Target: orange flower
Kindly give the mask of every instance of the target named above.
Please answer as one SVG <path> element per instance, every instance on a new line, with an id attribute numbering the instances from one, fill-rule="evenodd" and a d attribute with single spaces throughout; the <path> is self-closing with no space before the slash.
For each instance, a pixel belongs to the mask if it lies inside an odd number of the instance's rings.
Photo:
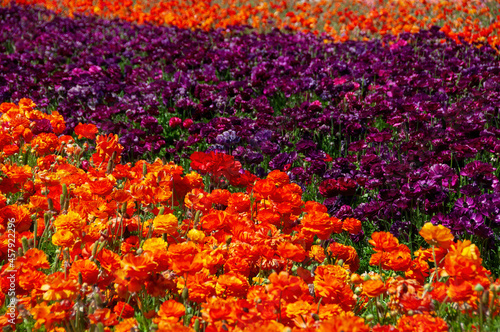
<path id="1" fill-rule="evenodd" d="M 419 233 L 425 240 L 429 245 L 435 246 L 442 247 L 446 249 L 450 246 L 450 241 L 452 241 L 454 237 L 449 229 L 441 225 L 434 226 L 432 223 L 428 222 L 422 228 Z"/>
<path id="2" fill-rule="evenodd" d="M 294 244 L 290 242 L 283 242 L 278 245 L 278 246 L 277 250 L 279 255 L 285 259 L 289 259 L 295 262 L 302 262 L 305 258 L 306 254 L 304 249 L 302 246 Z"/>
<path id="3" fill-rule="evenodd" d="M 134 308 L 128 304 L 122 301 L 119 301 L 115 306 L 112 311 L 119 317 L 126 319 L 134 317 Z"/>
<path id="4" fill-rule="evenodd" d="M 73 232 L 79 232 L 85 224 L 85 220 L 77 213 L 73 211 L 69 211 L 67 214 L 59 215 L 54 222 L 54 226 L 56 227 L 58 231 L 61 230 L 67 230 Z"/>
<path id="5" fill-rule="evenodd" d="M 115 332 L 127 332 L 134 331 L 138 329 L 138 323 L 136 319 L 131 317 L 129 318 L 123 319 L 119 324 L 115 326 Z"/>
<path id="6" fill-rule="evenodd" d="M 146 255 L 147 251 L 141 255 L 137 256 L 131 253 L 125 255 L 121 261 L 121 265 L 123 269 L 126 273 L 128 277 L 144 278 L 150 273 L 151 273 L 156 269 L 157 265 L 153 260 L 153 256 L 149 255 Z"/>
<path id="7" fill-rule="evenodd" d="M 174 300 L 168 300 L 164 302 L 163 302 L 158 312 L 158 316 L 164 318 L 174 317 L 178 319 L 179 318 L 185 315 L 185 309 L 184 305 Z"/>
<path id="8" fill-rule="evenodd" d="M 369 326 L 365 325 L 363 318 L 358 317 L 340 316 L 331 318 L 332 319 L 328 320 L 320 323 L 319 327 L 318 327 L 317 331 L 322 332 L 339 332 L 343 331 L 362 332 L 369 332 L 370 330 Z"/>
<path id="9" fill-rule="evenodd" d="M 331 257 L 337 260 L 343 260 L 344 264 L 348 264 L 350 272 L 354 272 L 358 270 L 360 265 L 360 260 L 358 255 L 355 249 L 351 246 L 344 245 L 336 242 L 334 242 L 328 247 L 328 251 L 331 255 Z"/>
<path id="10" fill-rule="evenodd" d="M 380 279 L 372 280 L 371 279 L 363 283 L 362 290 L 363 290 L 363 294 L 371 298 L 373 297 L 377 297 L 378 296 L 386 291 L 385 284 Z"/>
<path id="11" fill-rule="evenodd" d="M 343 223 L 342 229 L 345 231 L 346 231 L 351 234 L 355 235 L 360 233 L 362 229 L 361 221 L 357 220 L 359 219 L 352 218 L 348 218 L 344 220 Z"/>
<path id="12" fill-rule="evenodd" d="M 208 271 L 201 271 L 193 275 L 189 275 L 187 282 L 189 300 L 198 303 L 206 302 L 208 298 L 215 295 L 216 277 L 208 274 Z M 186 287 L 186 280 L 183 278 L 179 278 L 177 285 L 179 292 L 183 291 L 184 287 Z"/>
<path id="13" fill-rule="evenodd" d="M 74 279 L 69 279 L 65 280 L 64 272 L 57 272 L 47 277 L 46 282 L 40 289 L 43 293 L 43 299 L 46 301 L 51 301 L 65 299 L 71 299 L 75 297 L 77 293 L 76 292 L 78 288 L 78 282 Z"/>
<path id="14" fill-rule="evenodd" d="M 302 220 L 302 226 L 301 233 L 307 238 L 311 238 L 316 235 L 319 239 L 324 240 L 328 239 L 332 233 L 340 233 L 342 228 L 342 222 L 338 219 L 334 217 L 329 217 L 328 213 L 316 213 L 312 212 L 305 215 Z"/>
<path id="15" fill-rule="evenodd" d="M 85 259 L 87 260 L 79 260 L 73 263 L 70 269 L 70 277 L 75 278 L 73 279 L 78 279 L 78 274 L 81 273 L 82 275 L 82 281 L 90 285 L 94 284 L 98 281 L 99 270 L 96 264 L 92 261 Z"/>
<path id="16" fill-rule="evenodd" d="M 61 229 L 54 233 L 52 237 L 52 243 L 57 246 L 65 247 L 69 247 L 73 245 L 75 241 L 75 238 L 73 232 L 65 229 Z"/>
<path id="17" fill-rule="evenodd" d="M 442 318 L 438 317 L 434 317 L 427 314 L 417 314 L 412 316 L 404 316 L 399 319 L 397 326 L 400 332 L 441 332 L 448 331 L 448 327 L 446 323 Z"/>
<path id="18" fill-rule="evenodd" d="M 55 150 L 59 148 L 59 143 L 58 139 L 56 135 L 52 133 L 41 133 L 35 137 L 31 142 L 31 144 L 36 154 L 39 156 L 54 152 Z"/>
<path id="19" fill-rule="evenodd" d="M 216 287 L 216 292 L 217 296 L 224 297 L 245 297 L 247 293 L 249 286 L 248 281 L 246 277 L 240 274 L 234 272 L 230 272 L 219 276 Z"/>
<path id="20" fill-rule="evenodd" d="M 178 220 L 176 216 L 174 215 L 170 213 L 170 214 L 163 215 L 159 215 L 154 218 L 153 223 L 154 229 L 156 233 L 161 234 L 167 234 L 172 235 L 177 232 L 176 231 L 178 226 Z"/>
<path id="21" fill-rule="evenodd" d="M 94 140 L 98 131 L 97 127 L 93 124 L 85 124 L 79 123 L 75 128 L 74 130 L 80 140 L 83 137 L 88 138 L 86 139 Z"/>
<path id="22" fill-rule="evenodd" d="M 318 245 L 313 245 L 310 250 L 309 253 L 309 257 L 314 259 L 318 262 L 321 263 L 325 260 L 326 256 L 324 248 Z"/>
<path id="23" fill-rule="evenodd" d="M 105 309 L 97 309 L 93 314 L 89 314 L 88 316 L 91 323 L 92 324 L 96 324 L 101 323 L 105 326 L 113 326 L 118 324 L 117 315 L 114 313 L 108 308 L 103 308 Z"/>
<path id="24" fill-rule="evenodd" d="M 372 239 L 368 241 L 373 247 L 374 245 L 374 250 L 378 252 L 387 251 L 385 252 L 394 250 L 398 247 L 399 243 L 398 239 L 394 237 L 391 233 L 387 232 L 374 232 L 372 235 Z"/>
<path id="25" fill-rule="evenodd" d="M 124 148 L 118 142 L 118 136 L 110 134 L 106 135 L 97 136 L 96 143 L 96 149 L 98 156 L 107 160 L 112 156 L 113 152 L 116 152 L 116 157 L 114 161 L 116 163 L 118 163 L 120 159 L 119 157 Z"/>

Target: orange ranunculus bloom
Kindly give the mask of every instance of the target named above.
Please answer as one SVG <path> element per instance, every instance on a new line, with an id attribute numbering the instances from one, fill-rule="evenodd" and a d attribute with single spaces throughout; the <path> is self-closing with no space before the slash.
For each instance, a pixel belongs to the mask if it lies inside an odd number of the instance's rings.
<path id="1" fill-rule="evenodd" d="M 206 301 L 209 298 L 215 295 L 216 277 L 212 275 L 209 275 L 208 271 L 203 271 L 203 270 L 198 273 L 191 275 L 187 278 L 187 284 L 188 290 L 189 300 L 197 303 L 201 303 Z M 180 293 L 186 286 L 186 280 L 183 278 L 179 278 L 177 283 L 177 287 Z"/>
<path id="2" fill-rule="evenodd" d="M 31 142 L 31 144 L 37 155 L 40 156 L 53 152 L 59 148 L 59 143 L 58 138 L 55 134 L 51 133 L 41 133 L 35 137 Z"/>
<path id="3" fill-rule="evenodd" d="M 399 242 L 397 238 L 393 237 L 395 236 L 388 232 L 374 232 L 372 235 L 372 239 L 368 241 L 373 247 L 374 245 L 374 250 L 378 252 L 385 252 L 394 250 L 399 246 Z"/>
<path id="4" fill-rule="evenodd" d="M 362 288 L 363 294 L 371 298 L 373 297 L 377 297 L 378 296 L 386 291 L 386 288 L 384 282 L 378 279 L 374 280 L 369 280 L 364 282 Z"/>
<path id="5" fill-rule="evenodd" d="M 259 199 L 266 199 L 270 197 L 276 189 L 276 186 L 274 182 L 268 178 L 269 179 L 259 180 L 254 184 L 253 189 L 254 195 Z"/>
<path id="6" fill-rule="evenodd" d="M 69 247 L 73 245 L 75 241 L 75 237 L 72 231 L 66 230 L 67 229 L 62 229 L 53 234 L 52 239 L 52 243 L 57 246 L 65 247 Z"/>
<path id="7" fill-rule="evenodd" d="M 272 181 L 277 187 L 282 187 L 290 182 L 289 176 L 284 172 L 278 170 L 274 170 L 267 175 L 267 179 Z"/>
<path id="8" fill-rule="evenodd" d="M 234 300 L 230 299 L 223 299 L 219 297 L 212 297 L 207 300 L 203 307 L 202 312 L 202 316 L 204 320 L 210 323 L 213 323 L 217 321 L 225 320 L 230 323 L 232 323 L 234 319 L 232 318 L 233 304 Z"/>
<path id="9" fill-rule="evenodd" d="M 44 251 L 35 248 L 31 248 L 21 257 L 16 258 L 16 263 L 22 263 L 27 265 L 25 266 L 28 266 L 33 269 L 46 269 L 50 268 L 50 265 L 47 259 L 47 257 Z"/>
<path id="10" fill-rule="evenodd" d="M 91 323 L 92 324 L 96 324 L 101 323 L 105 326 L 113 326 L 118 324 L 117 315 L 114 313 L 108 308 L 104 308 L 102 309 L 97 309 L 93 314 L 89 314 L 88 316 Z"/>
<path id="11" fill-rule="evenodd" d="M 79 286 L 75 279 L 69 279 L 65 280 L 64 272 L 57 272 L 47 277 L 45 282 L 40 289 L 43 293 L 43 299 L 46 301 L 51 301 L 65 299 L 73 299 L 77 294 L 77 290 Z"/>
<path id="12" fill-rule="evenodd" d="M 106 160 L 107 160 L 112 156 L 113 152 L 116 152 L 116 157 L 114 161 L 116 163 L 118 163 L 120 159 L 120 153 L 124 150 L 123 146 L 118 143 L 118 135 L 108 134 L 110 135 L 105 135 L 97 136 L 96 143 L 96 150 L 98 155 Z"/>
<path id="13" fill-rule="evenodd" d="M 134 313 L 135 311 L 133 307 L 127 303 L 122 301 L 120 301 L 113 307 L 113 312 L 119 317 L 126 319 L 134 317 Z"/>
<path id="14" fill-rule="evenodd" d="M 446 323 L 442 318 L 438 317 L 434 317 L 428 314 L 418 314 L 411 316 L 405 316 L 401 317 L 398 321 L 397 327 L 400 332 L 441 332 L 448 331 L 448 327 Z"/>
<path id="15" fill-rule="evenodd" d="M 277 299 L 281 298 L 287 302 L 292 302 L 296 301 L 300 299 L 304 296 L 308 295 L 309 289 L 307 285 L 301 278 L 289 275 L 287 272 L 282 271 L 278 274 L 273 272 L 269 277 L 270 284 L 266 285 L 266 288 L 269 294 L 273 295 Z"/>
<path id="16" fill-rule="evenodd" d="M 294 244 L 290 242 L 283 242 L 278 245 L 277 250 L 278 254 L 282 257 L 286 259 L 289 259 L 295 262 L 301 262 L 305 259 L 306 255 L 306 253 L 303 247 L 299 245 Z"/>
<path id="17" fill-rule="evenodd" d="M 163 302 L 158 312 L 158 316 L 164 318 L 174 317 L 177 319 L 185 315 L 185 306 L 182 304 L 174 300 L 168 300 L 164 302 Z"/>
<path id="18" fill-rule="evenodd" d="M 54 222 L 54 226 L 59 230 L 67 230 L 73 232 L 78 232 L 82 230 L 82 228 L 85 224 L 85 219 L 83 218 L 77 213 L 73 211 L 69 211 L 66 215 L 63 214 L 58 216 Z"/>
<path id="19" fill-rule="evenodd" d="M 31 308 L 30 313 L 36 321 L 35 326 L 34 324 L 35 329 L 39 330 L 43 326 L 48 330 L 52 328 L 54 324 L 60 323 L 66 318 L 64 312 L 56 310 L 58 303 L 53 304 L 49 306 L 46 302 L 42 302 Z"/>
<path id="20" fill-rule="evenodd" d="M 449 229 L 441 225 L 434 226 L 432 223 L 428 222 L 422 228 L 419 233 L 425 240 L 429 245 L 435 246 L 442 247 L 446 249 L 450 246 L 450 241 L 452 241 L 454 237 Z"/>
<path id="21" fill-rule="evenodd" d="M 153 257 L 151 254 L 147 255 L 145 251 L 142 255 L 137 256 L 131 253 L 124 256 L 121 261 L 121 265 L 124 271 L 128 277 L 145 278 L 148 274 L 153 272 L 157 268 L 157 263 L 153 261 Z"/>
<path id="22" fill-rule="evenodd" d="M 331 303 L 340 305 L 344 311 L 350 311 L 356 302 L 354 298 L 354 294 L 349 285 L 349 284 L 342 280 L 331 274 L 326 274 L 322 277 L 316 275 L 314 282 L 314 286 L 316 297 L 323 298 L 322 303 L 331 304 Z"/>
<path id="23" fill-rule="evenodd" d="M 362 229 L 362 225 L 360 220 L 353 218 L 348 218 L 344 220 L 343 223 L 342 229 L 347 232 L 351 234 L 355 235 L 360 233 Z"/>
<path id="24" fill-rule="evenodd" d="M 303 317 L 307 316 L 311 313 L 316 310 L 315 306 L 311 303 L 310 303 L 306 301 L 300 300 L 295 302 L 287 304 L 286 309 L 285 307 L 286 314 L 289 318 L 294 319 L 292 318 L 303 316 Z"/>
<path id="25" fill-rule="evenodd" d="M 124 318 L 119 324 L 115 326 L 115 332 L 127 332 L 134 331 L 138 329 L 138 323 L 136 319 L 132 317 L 125 318 L 124 316 L 121 317 Z M 119 312 L 117 315 L 119 316 Z"/>
<path id="26" fill-rule="evenodd" d="M 354 272 L 358 270 L 360 265 L 360 260 L 358 255 L 355 249 L 351 246 L 344 245 L 336 242 L 333 242 L 327 249 L 330 254 L 332 258 L 336 258 L 338 260 L 343 260 L 344 264 L 348 264 L 350 272 Z"/>
<path id="27" fill-rule="evenodd" d="M 88 138 L 86 139 L 94 140 L 98 131 L 97 127 L 93 124 L 85 124 L 79 123 L 75 128 L 74 130 L 80 140 L 83 137 Z"/>
<path id="28" fill-rule="evenodd" d="M 188 242 L 184 242 L 177 244 L 173 244 L 169 246 L 168 253 L 172 263 L 172 268 L 175 272 L 180 274 L 200 271 L 203 267 L 203 254 L 199 253 L 199 252 L 194 242 L 190 241 Z"/>
<path id="29" fill-rule="evenodd" d="M 307 238 L 312 238 L 316 235 L 319 239 L 324 240 L 328 239 L 332 233 L 340 233 L 342 228 L 342 222 L 338 219 L 333 217 L 329 217 L 328 213 L 316 213 L 308 213 L 303 217 L 302 222 L 302 226 L 301 233 Z"/>
<path id="30" fill-rule="evenodd" d="M 111 180 L 111 179 L 107 177 L 103 177 L 89 182 L 90 190 L 93 194 L 105 197 L 106 196 L 110 194 L 111 194 L 116 183 L 116 180 Z"/>
<path id="31" fill-rule="evenodd" d="M 330 319 L 326 321 L 320 323 L 317 331 L 322 332 L 339 332 L 343 331 L 360 332 L 369 332 L 371 328 L 364 323 L 364 319 L 359 317 L 338 316 Z"/>
<path id="32" fill-rule="evenodd" d="M 70 269 L 70 277 L 78 279 L 78 274 L 81 273 L 83 282 L 91 285 L 97 282 L 99 273 L 99 269 L 95 263 L 89 260 L 85 259 L 86 260 L 81 260 L 75 261 L 72 265 Z"/>
<path id="33" fill-rule="evenodd" d="M 310 250 L 308 255 L 309 255 L 310 258 L 312 258 L 318 262 L 321 263 L 325 260 L 326 256 L 324 248 L 318 245 L 313 245 Z"/>
<path id="34" fill-rule="evenodd" d="M 161 215 L 156 216 L 153 221 L 153 225 L 155 232 L 155 233 L 162 234 L 167 234 L 171 235 L 175 233 L 177 230 L 178 224 L 178 220 L 176 216 L 170 213 L 169 214 Z"/>
<path id="35" fill-rule="evenodd" d="M 247 278 L 243 275 L 233 272 L 229 272 L 218 277 L 216 288 L 216 292 L 217 296 L 224 297 L 245 297 L 249 288 L 249 284 Z"/>

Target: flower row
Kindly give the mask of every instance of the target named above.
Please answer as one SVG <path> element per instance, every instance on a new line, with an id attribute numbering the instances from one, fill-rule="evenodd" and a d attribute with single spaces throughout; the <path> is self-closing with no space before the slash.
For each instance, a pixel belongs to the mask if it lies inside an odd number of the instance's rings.
<path id="1" fill-rule="evenodd" d="M 419 228 L 427 221 L 443 223 L 457 235 L 467 235 L 483 242 L 489 268 L 498 269 L 497 245 L 500 204 L 497 163 L 500 150 L 498 115 L 500 61 L 494 50 L 485 46 L 480 49 L 442 40 L 444 34 L 436 29 L 401 35 L 399 39 L 388 36 L 381 41 L 336 43 L 307 34 L 286 34 L 276 31 L 266 34 L 247 33 L 240 27 L 225 33 L 181 30 L 176 28 L 138 26 L 86 17 L 71 19 L 55 16 L 49 12 L 11 7 L 0 10 L 1 23 L 0 96 L 13 102 L 29 95 L 48 112 L 57 109 L 65 118 L 69 134 L 80 121 L 94 123 L 103 133 L 118 133 L 120 144 L 126 148 L 122 157 L 128 160 L 152 154 L 184 163 L 194 151 L 220 151 L 234 156 L 244 169 L 262 178 L 273 170 L 284 171 L 309 199 L 324 202 L 330 214 L 340 219 L 353 218 L 372 221 L 377 230 L 389 231 L 405 242 L 413 242 Z M 49 121 L 41 119 L 32 126 L 33 133 L 59 133 Z M 353 240 L 361 241 L 362 233 Z"/>
<path id="2" fill-rule="evenodd" d="M 430 247 L 411 250 L 388 232 L 373 232 L 368 243 L 372 249 L 369 273 L 359 271 L 360 259 L 347 234 L 360 234 L 367 226 L 355 218 L 339 219 L 328 214 L 325 205 L 301 199 L 302 191 L 285 173 L 275 170 L 262 179 L 243 170 L 233 156 L 214 152 L 197 152 L 190 156 L 192 172 L 185 174 L 183 168 L 172 163 L 138 161 L 135 165 L 120 163 L 121 146 L 116 135 L 99 135 L 96 126 L 80 124 L 74 129 L 76 138 L 60 134 L 65 124 L 56 112 L 48 115 L 37 110 L 30 99 L 22 99 L 19 104 L 5 103 L 0 106 L 3 141 L 12 143 L 3 147 L 1 156 L 0 253 L 4 263 L 0 275 L 0 302 L 9 308 L 14 300 L 15 318 L 9 310 L 0 319 L 2 327 L 15 323 L 51 331 L 98 329 L 124 331 L 137 327 L 167 331 L 262 331 L 263 327 L 273 331 L 294 330 L 355 331 L 423 331 L 446 331 L 453 322 L 442 319 L 443 310 L 460 318 L 466 328 L 494 327 L 500 306 L 497 295 L 500 285 L 482 265 L 480 249 L 469 241 L 455 241 L 450 229 L 426 223 L 419 233 Z M 55 133 L 33 132 L 39 121 L 46 121 L 59 130 Z M 84 139 L 95 141 L 96 148 L 89 158 L 84 157 L 87 145 L 75 143 Z M 17 300 L 6 297 L 14 284 Z M 8 234 L 15 234 L 15 246 L 11 248 Z M 230 184 L 229 189 L 216 189 L 224 184 Z"/>
<path id="3" fill-rule="evenodd" d="M 15 3 L 23 5 L 38 5 L 72 17 L 79 14 L 96 15 L 110 19 L 116 18 L 141 24 L 149 23 L 207 30 L 239 25 L 248 25 L 263 30 L 268 30 L 275 27 L 292 31 L 311 32 L 316 34 L 324 33 L 332 37 L 335 41 L 360 40 L 388 34 L 397 35 L 404 32 L 416 32 L 438 24 L 446 34 L 458 41 L 488 43 L 493 46 L 499 45 L 499 11 L 498 2 L 490 0 L 486 1 L 387 1 L 364 0 L 348 1 L 268 1 L 256 2 L 248 0 L 202 1 L 118 1 L 114 0 L 84 1 L 65 0 L 61 1 L 49 0 L 16 0 Z M 3 6 L 13 2 L 9 0 L 3 0 Z"/>

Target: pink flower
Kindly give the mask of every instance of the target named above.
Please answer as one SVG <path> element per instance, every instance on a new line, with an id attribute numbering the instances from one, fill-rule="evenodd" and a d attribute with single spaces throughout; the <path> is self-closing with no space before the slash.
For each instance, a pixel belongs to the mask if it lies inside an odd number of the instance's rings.
<path id="1" fill-rule="evenodd" d="M 180 125 L 181 125 L 182 121 L 180 118 L 176 117 L 171 117 L 173 118 L 170 118 L 169 122 L 169 126 L 173 128 L 175 128 Z"/>
<path id="2" fill-rule="evenodd" d="M 183 127 L 184 129 L 188 129 L 193 124 L 193 120 L 191 119 L 185 119 L 183 123 Z"/>

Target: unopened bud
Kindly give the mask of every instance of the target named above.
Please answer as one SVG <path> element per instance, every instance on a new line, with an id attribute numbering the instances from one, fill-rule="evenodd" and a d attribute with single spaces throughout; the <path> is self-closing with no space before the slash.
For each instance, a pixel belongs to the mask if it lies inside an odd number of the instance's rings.
<path id="1" fill-rule="evenodd" d="M 484 291 L 484 288 L 481 284 L 477 284 L 474 288 L 475 291 L 480 292 Z"/>
<path id="2" fill-rule="evenodd" d="M 26 253 L 27 252 L 29 248 L 28 240 L 24 235 L 22 238 L 22 245 L 23 253 Z"/>
<path id="3" fill-rule="evenodd" d="M 185 286 L 182 292 L 181 296 L 184 302 L 186 302 L 188 300 L 189 296 L 189 289 L 186 287 Z"/>

